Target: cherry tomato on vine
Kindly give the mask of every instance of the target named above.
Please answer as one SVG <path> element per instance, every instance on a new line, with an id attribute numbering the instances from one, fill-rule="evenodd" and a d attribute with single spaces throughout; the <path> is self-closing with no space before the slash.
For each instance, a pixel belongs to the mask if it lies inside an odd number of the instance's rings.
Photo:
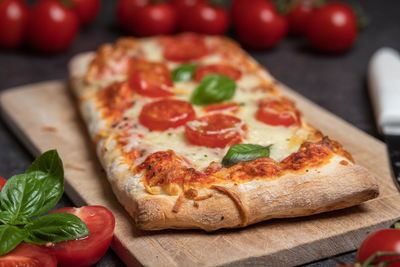
<path id="1" fill-rule="evenodd" d="M 400 253 L 400 229 L 384 229 L 376 232 L 368 236 L 364 241 L 360 247 L 357 253 L 356 260 L 358 262 L 364 262 L 371 256 L 377 252 L 395 252 Z M 400 266 L 400 257 L 398 256 L 384 256 L 378 258 L 374 260 L 374 263 L 378 263 L 384 261 L 396 259 L 399 259 L 393 263 L 386 266 L 395 267 Z"/>
<path id="2" fill-rule="evenodd" d="M 132 30 L 132 19 L 137 8 L 148 4 L 150 0 L 120 0 L 117 4 L 116 11 L 116 15 L 118 23 L 123 29 L 130 31 Z"/>
<path id="3" fill-rule="evenodd" d="M 314 10 L 307 23 L 306 36 L 311 46 L 318 50 L 328 52 L 342 52 L 347 50 L 352 46 L 356 39 L 357 35 L 357 19 L 352 9 L 347 4 L 336 2 L 332 2 Z"/>
<path id="4" fill-rule="evenodd" d="M 223 34 L 227 31 L 229 24 L 229 18 L 227 12 L 224 8 L 205 2 L 198 2 L 198 3 L 190 7 L 185 8 L 183 12 L 182 11 L 179 18 L 180 20 L 180 30 L 184 31 L 193 32 L 212 35 Z"/>
<path id="5" fill-rule="evenodd" d="M 252 1 L 246 0 L 233 0 L 230 9 L 230 13 L 232 20 L 233 24 L 236 28 L 237 25 L 236 24 L 238 21 L 238 17 L 240 17 L 243 11 L 246 7 L 250 5 L 254 5 L 255 2 L 264 2 L 268 0 L 250 0 Z"/>
<path id="6" fill-rule="evenodd" d="M 88 236 L 80 239 L 56 243 L 54 243 L 49 246 L 50 252 L 54 254 L 57 258 L 59 267 L 85 267 L 90 266 L 97 262 L 106 252 L 111 242 L 113 235 L 115 224 L 115 218 L 111 211 L 102 206 L 84 206 L 80 208 L 69 207 L 58 209 L 52 213 L 63 212 L 74 214 L 79 217 L 82 221 L 86 223 L 90 233 Z"/>
<path id="7" fill-rule="evenodd" d="M 158 35 L 164 35 L 173 33 L 176 29 L 177 25 L 177 15 L 176 11 L 172 5 L 166 2 L 159 3 L 153 3 L 145 5 L 136 9 L 133 16 L 132 21 L 132 32 L 136 35 L 142 37 Z"/>
<path id="8" fill-rule="evenodd" d="M 202 0 L 170 0 L 171 4 L 177 9 L 178 13 L 179 13 L 185 10 L 185 8 L 191 7 L 195 5 L 201 1 L 204 1 Z"/>
<path id="9" fill-rule="evenodd" d="M 9 48 L 13 48 L 17 47 L 22 44 L 26 31 L 27 24 L 29 15 L 29 10 L 25 2 L 18 0 L 4 0 L 0 2 L 0 47 Z"/>
<path id="10" fill-rule="evenodd" d="M 1 177 L 0 178 L 0 193 L 5 184 L 7 180 Z"/>
<path id="11" fill-rule="evenodd" d="M 55 256 L 51 254 L 47 248 L 43 246 L 35 245 L 36 244 L 22 242 L 14 249 L 10 252 L 4 255 L 0 256 L 0 266 L 5 267 L 26 266 L 30 266 L 34 267 L 38 266 L 43 267 L 57 267 L 57 260 Z"/>
<path id="12" fill-rule="evenodd" d="M 289 24 L 290 32 L 295 35 L 302 35 L 305 33 L 309 18 L 310 18 L 314 8 L 313 5 L 313 1 L 309 0 L 302 0 L 293 6 L 290 10 L 287 16 L 287 17 Z"/>
<path id="13" fill-rule="evenodd" d="M 288 30 L 288 25 L 286 19 L 277 13 L 273 4 L 265 1 L 256 1 L 243 6 L 242 13 L 238 13 L 234 23 L 240 41 L 246 46 L 250 48 L 257 49 L 269 48 L 274 46 L 280 42 L 286 34 Z"/>
<path id="14" fill-rule="evenodd" d="M 41 1 L 36 4 L 31 11 L 28 28 L 29 40 L 35 49 L 46 52 L 59 52 L 68 48 L 76 37 L 79 27 L 79 21 L 75 12 L 65 6 L 58 1 L 52 0 L 48 0 L 46 1 Z"/>
<path id="15" fill-rule="evenodd" d="M 85 25 L 93 21 L 96 16 L 97 15 L 100 8 L 100 0 L 71 0 L 72 4 L 72 8 L 76 13 L 78 17 L 81 24 Z"/>

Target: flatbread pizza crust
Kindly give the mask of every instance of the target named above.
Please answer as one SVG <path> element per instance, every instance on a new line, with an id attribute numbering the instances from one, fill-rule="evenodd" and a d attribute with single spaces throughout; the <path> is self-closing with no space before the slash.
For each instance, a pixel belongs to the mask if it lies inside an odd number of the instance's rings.
<path id="1" fill-rule="evenodd" d="M 122 151 L 115 149 L 112 137 L 98 139 L 96 143 L 98 156 L 107 174 L 108 179 L 116 196 L 120 202 L 135 220 L 137 226 L 144 230 L 157 230 L 171 228 L 179 229 L 196 228 L 212 231 L 222 228 L 233 228 L 242 227 L 268 219 L 305 216 L 344 208 L 356 205 L 378 196 L 379 190 L 374 177 L 365 168 L 352 163 L 342 156 L 336 155 L 326 164 L 318 168 L 311 169 L 307 172 L 289 173 L 272 180 L 257 180 L 236 184 L 216 184 L 202 191 L 203 196 L 209 193 L 210 197 L 200 201 L 183 198 L 183 194 L 173 195 L 162 194 L 154 195 L 147 193 L 141 181 L 143 177 L 141 173 L 132 175 L 128 165 L 123 162 Z M 84 78 L 94 54 L 88 53 L 75 56 L 69 64 L 72 88 L 78 98 L 88 93 L 84 82 Z M 87 125 L 92 139 L 101 131 L 103 123 L 99 114 L 94 100 L 89 98 L 80 102 L 80 110 Z"/>

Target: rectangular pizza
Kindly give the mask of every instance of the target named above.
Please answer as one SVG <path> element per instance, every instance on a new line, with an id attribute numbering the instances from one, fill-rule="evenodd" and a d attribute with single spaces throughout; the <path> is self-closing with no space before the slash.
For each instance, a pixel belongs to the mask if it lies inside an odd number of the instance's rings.
<path id="1" fill-rule="evenodd" d="M 224 37 L 184 33 L 177 35 L 139 39 L 125 38 L 117 40 L 115 44 L 105 44 L 95 53 L 80 54 L 70 61 L 71 84 L 89 133 L 113 191 L 119 201 L 133 218 L 138 228 L 145 230 L 199 228 L 210 232 L 217 229 L 244 227 L 267 219 L 305 216 L 353 206 L 378 196 L 379 190 L 374 177 L 365 168 L 354 163 L 352 156 L 336 141 L 329 138 L 306 122 L 293 101 L 282 95 L 279 83 L 261 66 L 250 57 L 233 41 Z"/>

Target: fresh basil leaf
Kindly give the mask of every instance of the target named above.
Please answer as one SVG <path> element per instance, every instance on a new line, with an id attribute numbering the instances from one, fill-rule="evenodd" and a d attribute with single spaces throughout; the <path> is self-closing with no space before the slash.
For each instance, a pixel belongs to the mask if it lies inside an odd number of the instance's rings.
<path id="1" fill-rule="evenodd" d="M 6 254 L 7 253 L 14 249 L 20 242 L 22 242 L 26 234 L 24 230 L 19 228 L 15 226 L 7 225 L 0 225 L 0 255 Z"/>
<path id="2" fill-rule="evenodd" d="M 228 77 L 223 75 L 213 74 L 204 77 L 192 94 L 190 101 L 192 104 L 199 105 L 205 105 L 222 102 L 223 101 L 228 100 L 232 98 L 234 94 L 236 89 L 236 85 L 235 81 Z"/>
<path id="3" fill-rule="evenodd" d="M 268 157 L 270 153 L 270 146 L 267 146 L 267 147 L 255 144 L 237 144 L 230 147 L 230 148 L 225 156 L 222 161 L 222 163 L 224 167 L 228 167 L 233 165 L 239 162 L 248 161 L 249 161 L 262 157 Z"/>
<path id="4" fill-rule="evenodd" d="M 7 224 L 12 218 L 13 217 L 12 214 L 7 211 L 0 211 L 0 223 Z"/>
<path id="5" fill-rule="evenodd" d="M 49 242 L 59 242 L 81 238 L 85 236 L 89 235 L 89 231 L 85 223 L 78 217 L 72 214 L 66 213 L 54 213 L 39 217 L 33 220 L 30 224 L 26 225 L 24 229 L 28 232 L 28 236 L 25 241 L 43 245 Z"/>
<path id="6" fill-rule="evenodd" d="M 180 82 L 189 81 L 193 79 L 195 70 L 198 65 L 199 64 L 185 64 L 173 70 L 172 75 L 172 80 L 178 82 Z"/>
<path id="7" fill-rule="evenodd" d="M 9 224 L 20 224 L 19 217 L 32 217 L 38 214 L 38 210 L 43 206 L 44 199 L 41 191 L 42 187 L 42 183 L 40 180 L 34 179 L 31 175 L 27 174 L 14 175 L 16 176 L 11 177 L 5 185 L 0 193 L 1 205 L 2 210 L 6 211 L 13 216 L 7 220 Z"/>
<path id="8" fill-rule="evenodd" d="M 43 206 L 38 209 L 33 216 L 41 215 L 52 208 L 61 198 L 64 190 L 64 174 L 63 163 L 56 150 L 51 150 L 44 153 L 35 160 L 28 169 L 26 173 L 32 175 L 36 179 L 42 181 L 41 192 L 43 196 L 44 201 Z"/>

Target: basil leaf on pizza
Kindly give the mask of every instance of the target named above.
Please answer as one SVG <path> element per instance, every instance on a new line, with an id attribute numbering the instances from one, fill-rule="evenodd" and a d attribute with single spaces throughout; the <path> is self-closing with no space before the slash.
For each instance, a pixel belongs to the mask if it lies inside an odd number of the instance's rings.
<path id="1" fill-rule="evenodd" d="M 224 75 L 212 74 L 203 78 L 200 83 L 194 91 L 191 97 L 190 102 L 195 105 L 202 105 L 200 106 L 216 103 L 223 102 L 223 101 L 231 99 L 234 95 L 236 89 L 236 85 L 235 81 L 228 77 Z"/>
<path id="2" fill-rule="evenodd" d="M 172 71 L 172 80 L 176 82 L 183 82 L 192 80 L 194 76 L 195 70 L 198 65 L 199 64 L 186 64 L 177 68 Z"/>
<path id="3" fill-rule="evenodd" d="M 59 242 L 81 238 L 88 235 L 89 231 L 85 223 L 78 217 L 72 214 L 68 213 L 53 213 L 43 216 L 39 217 L 35 219 L 29 224 L 24 228 L 28 234 L 28 238 L 26 240 L 35 244 L 44 245 L 48 242 Z"/>
<path id="4" fill-rule="evenodd" d="M 262 157 L 268 157 L 270 154 L 270 146 L 265 146 L 254 144 L 238 144 L 231 146 L 227 153 L 224 157 L 222 161 L 222 163 L 224 167 L 228 167 L 233 165 L 239 162 L 248 161 L 249 161 Z"/>

